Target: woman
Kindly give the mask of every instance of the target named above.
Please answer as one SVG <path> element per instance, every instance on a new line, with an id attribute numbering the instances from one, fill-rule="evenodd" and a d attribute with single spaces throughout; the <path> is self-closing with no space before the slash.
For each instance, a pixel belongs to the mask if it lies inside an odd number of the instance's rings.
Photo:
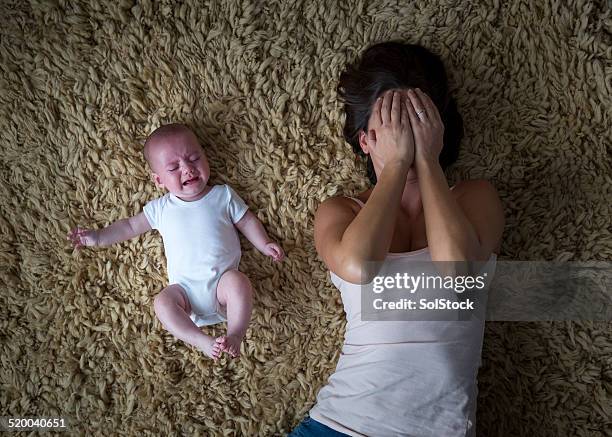
<path id="1" fill-rule="evenodd" d="M 315 216 L 315 243 L 318 253 L 330 270 L 332 281 L 341 293 L 347 318 L 344 347 L 335 372 L 319 393 L 310 414 L 290 435 L 297 436 L 325 435 L 412 436 L 462 436 L 475 434 L 476 380 L 480 359 L 484 321 L 414 321 L 374 322 L 361 320 L 360 284 L 372 280 L 366 268 L 369 262 L 403 258 L 408 261 L 495 261 L 501 242 L 504 221 L 502 205 L 493 186 L 484 180 L 464 181 L 449 189 L 442 169 L 456 160 L 463 131 L 461 118 L 449 93 L 443 63 L 423 47 L 392 42 L 375 45 L 366 50 L 360 61 L 340 75 L 339 91 L 345 102 L 346 119 L 344 135 L 357 154 L 367 156 L 369 177 L 373 187 L 353 198 L 341 197 L 330 198 L 321 204 Z"/>

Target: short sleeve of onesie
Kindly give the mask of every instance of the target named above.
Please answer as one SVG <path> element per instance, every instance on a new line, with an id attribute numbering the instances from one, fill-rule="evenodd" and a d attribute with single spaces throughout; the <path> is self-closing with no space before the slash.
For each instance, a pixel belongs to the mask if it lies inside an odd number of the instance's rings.
<path id="1" fill-rule="evenodd" d="M 148 202 L 144 207 L 143 211 L 152 229 L 159 229 L 162 209 L 163 201 L 164 197 L 161 197 Z"/>
<path id="2" fill-rule="evenodd" d="M 248 209 L 248 207 L 244 201 L 238 195 L 232 188 L 227 185 L 226 186 L 229 198 L 227 207 L 229 216 L 231 220 L 234 224 L 238 222 L 244 215 Z"/>

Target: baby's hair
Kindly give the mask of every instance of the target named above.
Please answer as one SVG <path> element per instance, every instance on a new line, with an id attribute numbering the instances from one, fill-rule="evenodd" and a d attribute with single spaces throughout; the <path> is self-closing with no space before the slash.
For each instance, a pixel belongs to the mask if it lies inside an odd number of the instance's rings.
<path id="1" fill-rule="evenodd" d="M 183 124 L 177 123 L 172 123 L 170 124 L 163 125 L 158 128 L 149 135 L 145 142 L 143 152 L 145 159 L 151 168 L 151 162 L 150 158 L 151 148 L 153 143 L 157 140 L 167 137 L 175 135 L 179 133 L 183 133 L 187 132 L 195 136 L 192 130 L 187 126 Z"/>
<path id="2" fill-rule="evenodd" d="M 458 159 L 459 147 L 463 134 L 463 123 L 454 99 L 449 93 L 446 73 L 442 60 L 436 55 L 422 46 L 397 42 L 386 42 L 370 46 L 355 64 L 347 66 L 340 76 L 338 88 L 339 94 L 344 101 L 346 117 L 343 133 L 346 140 L 352 147 L 355 153 L 367 157 L 367 176 L 372 184 L 376 184 L 376 176 L 370 156 L 363 152 L 359 143 L 359 135 L 361 131 L 367 131 L 371 109 L 377 97 L 387 90 L 397 88 L 420 88 L 429 95 L 438 109 L 445 127 L 442 151 L 438 160 L 443 170 Z"/>

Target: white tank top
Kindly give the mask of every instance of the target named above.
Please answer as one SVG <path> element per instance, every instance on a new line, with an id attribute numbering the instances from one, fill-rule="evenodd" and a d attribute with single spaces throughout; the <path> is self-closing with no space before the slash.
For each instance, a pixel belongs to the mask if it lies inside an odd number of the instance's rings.
<path id="1" fill-rule="evenodd" d="M 352 436 L 475 436 L 475 420 L 477 391 L 477 374 L 480 363 L 484 326 L 484 321 L 361 321 L 361 289 L 359 285 L 350 283 L 330 272 L 332 282 L 340 291 L 347 319 L 344 344 L 335 371 L 318 394 L 316 403 L 309 413 L 312 418 L 336 430 Z M 428 247 L 417 251 L 396 254 L 390 253 L 387 258 L 402 257 L 417 261 L 431 261 Z M 492 254 L 485 268 L 489 278 L 493 278 L 496 254 Z"/>

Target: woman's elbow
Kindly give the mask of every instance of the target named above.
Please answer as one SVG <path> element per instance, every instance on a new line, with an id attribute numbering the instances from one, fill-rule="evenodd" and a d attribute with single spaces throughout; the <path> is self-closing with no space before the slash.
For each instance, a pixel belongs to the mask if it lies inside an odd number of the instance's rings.
<path id="1" fill-rule="evenodd" d="M 345 258 L 342 262 L 340 262 L 337 270 L 333 272 L 344 280 L 351 283 L 361 285 L 370 283 L 377 274 L 380 267 L 380 263 L 364 260 L 355 256 Z"/>

